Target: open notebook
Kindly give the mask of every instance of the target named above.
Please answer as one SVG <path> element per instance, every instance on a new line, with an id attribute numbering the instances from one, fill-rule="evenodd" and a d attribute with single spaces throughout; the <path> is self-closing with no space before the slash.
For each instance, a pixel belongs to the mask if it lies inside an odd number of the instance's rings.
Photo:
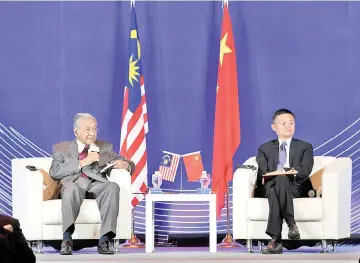
<path id="1" fill-rule="evenodd" d="M 293 169 L 292 170 L 286 171 L 275 171 L 267 173 L 262 176 L 262 183 L 264 184 L 268 181 L 276 177 L 277 176 L 287 176 L 290 180 L 294 180 L 294 176 L 295 177 L 297 173 L 298 172 Z"/>
<path id="2" fill-rule="evenodd" d="M 105 172 L 109 169 L 110 169 L 117 164 L 115 163 L 117 162 L 112 162 L 108 163 L 105 167 L 101 169 L 100 173 L 104 173 Z"/>

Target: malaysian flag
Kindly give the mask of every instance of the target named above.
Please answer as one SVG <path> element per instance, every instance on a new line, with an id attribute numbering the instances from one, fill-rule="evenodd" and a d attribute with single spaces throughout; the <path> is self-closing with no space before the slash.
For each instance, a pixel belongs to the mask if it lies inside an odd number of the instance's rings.
<path id="1" fill-rule="evenodd" d="M 120 154 L 126 158 L 133 161 L 136 166 L 135 170 L 132 175 L 132 192 L 136 193 L 131 201 L 134 208 L 144 197 L 143 193 L 147 191 L 147 162 L 146 139 L 146 134 L 148 131 L 148 125 L 146 99 L 145 94 L 144 79 L 141 70 L 141 61 L 140 44 L 137 27 L 135 8 L 132 3 L 131 13 L 130 35 L 128 49 L 128 60 L 127 75 L 124 93 L 121 134 L 120 147 Z"/>
<path id="2" fill-rule="evenodd" d="M 160 166 L 159 167 L 159 171 L 162 175 L 162 179 L 168 181 L 174 182 L 175 181 L 175 177 L 179 163 L 181 157 L 180 155 L 165 151 L 163 151 L 163 154 Z"/>

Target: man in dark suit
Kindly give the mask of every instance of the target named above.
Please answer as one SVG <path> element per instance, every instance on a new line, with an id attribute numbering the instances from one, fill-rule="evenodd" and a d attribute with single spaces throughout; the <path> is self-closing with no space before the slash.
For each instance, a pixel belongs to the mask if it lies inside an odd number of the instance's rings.
<path id="1" fill-rule="evenodd" d="M 18 220 L 12 217 L 0 214 L 0 263 L 13 263 L 17 262 L 28 263 L 35 263 L 36 259 L 34 254 L 31 248 L 29 247 L 20 227 L 20 224 Z"/>
<path id="2" fill-rule="evenodd" d="M 283 250 L 281 235 L 283 221 L 284 219 L 289 228 L 288 236 L 290 240 L 296 240 L 300 239 L 300 234 L 295 222 L 294 217 L 293 198 L 306 197 L 312 188 L 311 182 L 309 176 L 313 167 L 313 149 L 312 145 L 306 142 L 293 138 L 295 130 L 295 118 L 293 113 L 286 109 L 280 109 L 273 114 L 272 127 L 278 138 L 263 144 L 259 147 L 256 159 L 258 166 L 258 172 L 255 193 L 255 197 L 264 197 L 268 198 L 269 206 L 269 215 L 266 233 L 272 238 L 268 245 L 262 252 L 266 254 L 280 254 Z M 268 181 L 263 186 L 262 181 L 262 176 L 268 172 L 290 170 L 291 168 L 298 172 L 293 179 L 283 175 L 279 175 Z"/>
<path id="3" fill-rule="evenodd" d="M 72 240 L 72 235 L 75 229 L 75 221 L 79 214 L 81 204 L 85 198 L 91 198 L 96 199 L 100 212 L 102 223 L 100 231 L 101 236 L 98 246 L 98 253 L 103 254 L 114 254 L 109 245 L 109 240 L 115 237 L 119 207 L 119 186 L 115 183 L 108 181 L 105 175 L 100 173 L 101 167 L 110 162 L 116 162 L 115 169 L 127 169 L 131 174 L 135 167 L 134 163 L 120 156 L 113 151 L 112 144 L 102 141 L 97 140 L 97 121 L 92 115 L 85 113 L 78 113 L 74 119 L 74 132 L 76 139 L 72 141 L 64 142 L 57 144 L 53 147 L 52 162 L 49 173 L 52 178 L 61 182 L 60 197 L 62 200 L 62 215 L 63 237 L 60 254 L 63 255 L 71 255 L 73 247 Z"/>

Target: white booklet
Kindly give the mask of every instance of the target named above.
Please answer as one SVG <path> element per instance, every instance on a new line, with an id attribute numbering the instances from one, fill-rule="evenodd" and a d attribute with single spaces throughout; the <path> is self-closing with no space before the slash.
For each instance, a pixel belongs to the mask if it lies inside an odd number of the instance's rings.
<path id="1" fill-rule="evenodd" d="M 101 169 L 100 173 L 104 173 L 105 172 L 109 169 L 116 165 L 116 162 L 112 162 L 108 163 L 103 169 Z"/>

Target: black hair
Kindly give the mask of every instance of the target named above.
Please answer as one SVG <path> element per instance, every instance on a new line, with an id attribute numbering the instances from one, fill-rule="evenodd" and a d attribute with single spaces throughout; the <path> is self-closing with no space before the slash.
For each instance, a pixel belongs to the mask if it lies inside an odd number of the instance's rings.
<path id="1" fill-rule="evenodd" d="M 274 122 L 276 117 L 283 114 L 291 114 L 294 118 L 295 120 L 295 116 L 290 110 L 286 109 L 280 109 L 276 111 L 275 111 L 273 115 L 272 120 Z"/>

